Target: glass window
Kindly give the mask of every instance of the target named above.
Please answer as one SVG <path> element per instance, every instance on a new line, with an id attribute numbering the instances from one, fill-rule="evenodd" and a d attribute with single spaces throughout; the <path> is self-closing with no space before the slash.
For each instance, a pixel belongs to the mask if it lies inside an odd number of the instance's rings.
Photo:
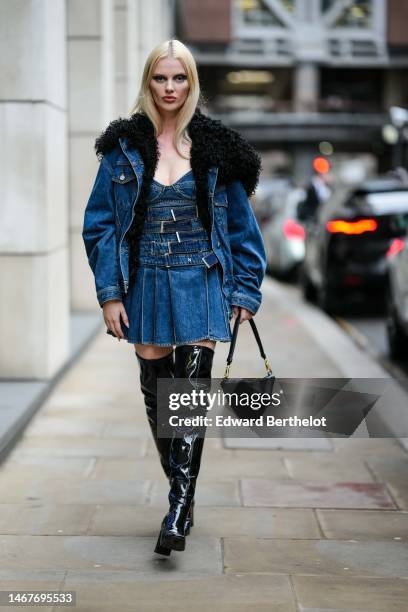
<path id="1" fill-rule="evenodd" d="M 377 214 L 385 214 L 407 212 L 408 210 L 408 191 L 394 192 L 371 193 L 366 196 L 367 203 L 371 206 L 374 213 Z"/>
<path id="2" fill-rule="evenodd" d="M 372 0 L 354 0 L 349 6 L 344 9 L 335 24 L 336 27 L 351 27 L 366 28 L 370 27 L 372 15 Z"/>
<path id="3" fill-rule="evenodd" d="M 243 21 L 246 25 L 259 26 L 283 26 L 282 22 L 278 19 L 262 0 L 236 0 L 238 8 L 242 13 Z"/>

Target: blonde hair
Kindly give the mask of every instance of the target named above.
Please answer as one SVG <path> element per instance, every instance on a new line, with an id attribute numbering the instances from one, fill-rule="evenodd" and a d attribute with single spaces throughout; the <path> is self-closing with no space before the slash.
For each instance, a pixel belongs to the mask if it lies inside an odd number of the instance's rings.
<path id="1" fill-rule="evenodd" d="M 174 137 L 174 144 L 177 150 L 182 157 L 186 158 L 181 149 L 183 141 L 191 144 L 191 140 L 188 134 L 187 127 L 196 109 L 197 104 L 200 99 L 200 89 L 199 80 L 196 63 L 192 54 L 189 50 L 181 41 L 174 39 L 170 39 L 158 45 L 151 51 L 146 60 L 143 71 L 141 84 L 135 104 L 131 111 L 132 114 L 140 112 L 145 113 L 151 121 L 154 127 L 156 138 L 162 129 L 162 118 L 154 102 L 150 89 L 150 82 L 157 62 L 161 59 L 169 56 L 179 60 L 182 64 L 186 72 L 189 86 L 189 91 L 185 102 L 179 111 L 176 122 L 176 127 Z"/>

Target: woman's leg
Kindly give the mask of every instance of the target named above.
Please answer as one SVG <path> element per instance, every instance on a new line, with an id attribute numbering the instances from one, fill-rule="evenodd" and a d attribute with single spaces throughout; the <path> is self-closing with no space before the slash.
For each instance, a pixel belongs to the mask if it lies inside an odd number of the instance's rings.
<path id="1" fill-rule="evenodd" d="M 157 437 L 157 382 L 159 378 L 172 378 L 174 375 L 174 369 L 173 346 L 161 347 L 151 345 L 135 344 L 135 354 L 139 364 L 140 376 L 140 385 L 145 401 L 146 413 L 154 441 L 156 445 L 163 470 L 167 478 L 170 479 L 169 456 L 169 448 L 171 440 Z"/>
<path id="2" fill-rule="evenodd" d="M 182 427 L 172 434 L 169 459 L 170 473 L 169 511 L 163 519 L 159 536 L 155 551 L 161 553 L 166 549 L 185 550 L 186 520 L 192 510 L 196 483 L 199 472 L 206 428 L 202 426 Z M 204 391 L 209 391 L 211 387 L 211 373 L 215 342 L 211 341 L 200 341 L 195 343 L 179 345 L 175 347 L 175 370 L 174 377 L 187 379 L 192 388 L 204 387 Z M 206 408 L 206 402 L 204 406 L 190 406 L 191 416 L 205 416 Z"/>

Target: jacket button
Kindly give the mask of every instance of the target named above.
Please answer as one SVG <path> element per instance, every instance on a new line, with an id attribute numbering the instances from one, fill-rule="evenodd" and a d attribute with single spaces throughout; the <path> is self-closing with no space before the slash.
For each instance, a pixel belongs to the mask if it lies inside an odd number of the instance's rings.
<path id="1" fill-rule="evenodd" d="M 121 181 L 125 180 L 125 175 L 122 173 L 119 178 L 120 178 Z"/>
<path id="2" fill-rule="evenodd" d="M 221 246 L 219 241 L 218 243 L 217 241 L 217 247 L 220 247 Z"/>

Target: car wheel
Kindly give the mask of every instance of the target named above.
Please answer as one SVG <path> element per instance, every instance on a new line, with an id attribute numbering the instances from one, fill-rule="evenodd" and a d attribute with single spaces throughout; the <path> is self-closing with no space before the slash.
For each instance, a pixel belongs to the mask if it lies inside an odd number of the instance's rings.
<path id="1" fill-rule="evenodd" d="M 389 350 L 391 357 L 395 359 L 402 359 L 408 357 L 408 337 L 400 322 L 390 295 L 387 295 L 387 312 L 386 325 Z"/>
<path id="2" fill-rule="evenodd" d="M 302 267 L 299 272 L 299 277 L 303 298 L 307 301 L 311 303 L 315 303 L 316 299 L 316 291 L 314 286 L 306 274 Z"/>
<path id="3" fill-rule="evenodd" d="M 323 282 L 323 284 L 318 288 L 317 293 L 317 303 L 320 308 L 324 311 L 329 314 L 334 314 L 338 312 L 339 308 L 339 295 L 327 286 L 327 282 Z"/>

